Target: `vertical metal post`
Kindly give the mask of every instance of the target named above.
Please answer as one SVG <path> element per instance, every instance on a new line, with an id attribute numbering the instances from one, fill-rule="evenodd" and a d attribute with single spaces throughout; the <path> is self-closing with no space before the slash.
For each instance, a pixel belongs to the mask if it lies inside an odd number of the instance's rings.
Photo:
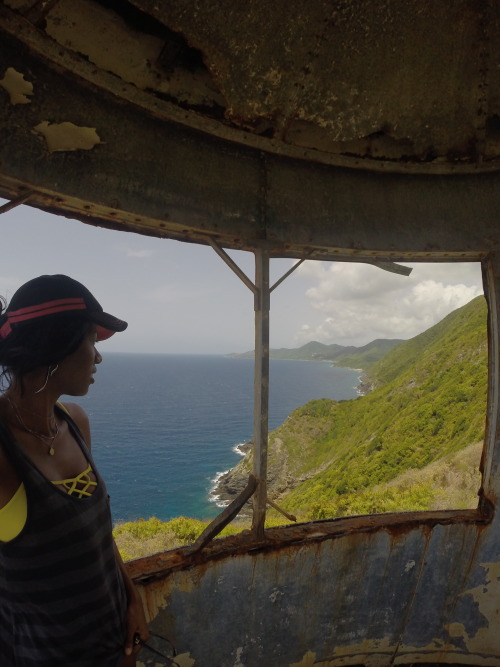
<path id="1" fill-rule="evenodd" d="M 253 518 L 252 531 L 255 539 L 264 539 L 264 529 L 267 499 L 267 456 L 268 434 L 269 384 L 269 321 L 270 301 L 269 268 L 270 261 L 268 250 L 259 247 L 255 252 L 255 283 L 256 287 L 255 300 L 255 357 L 254 392 L 254 474 L 258 482 L 258 486 L 253 498 Z"/>
<path id="2" fill-rule="evenodd" d="M 500 434 L 499 430 L 500 418 L 500 290 L 500 256 L 492 252 L 489 257 L 482 262 L 484 291 L 488 304 L 488 397 L 485 439 L 482 457 L 481 466 L 483 477 L 481 492 L 491 499 L 498 498 L 500 485 L 500 481 L 497 472 L 500 462 Z M 480 503 L 483 498 L 480 493 Z"/>

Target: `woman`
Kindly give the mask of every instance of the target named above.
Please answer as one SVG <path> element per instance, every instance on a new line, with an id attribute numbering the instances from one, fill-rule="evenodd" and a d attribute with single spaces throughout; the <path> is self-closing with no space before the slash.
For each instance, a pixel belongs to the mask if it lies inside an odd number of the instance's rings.
<path id="1" fill-rule="evenodd" d="M 73 403 L 59 403 L 60 395 L 82 396 L 86 394 L 102 358 L 94 344 L 126 329 L 126 323 L 106 313 L 88 290 L 80 283 L 64 275 L 35 277 L 14 294 L 8 307 L 0 317 L 0 364 L 3 368 L 4 392 L 0 397 L 0 666 L 6 667 L 123 667 L 133 665 L 141 643 L 149 636 L 140 599 L 124 568 L 112 537 L 112 525 L 106 488 L 90 454 L 90 428 L 85 410 Z"/>

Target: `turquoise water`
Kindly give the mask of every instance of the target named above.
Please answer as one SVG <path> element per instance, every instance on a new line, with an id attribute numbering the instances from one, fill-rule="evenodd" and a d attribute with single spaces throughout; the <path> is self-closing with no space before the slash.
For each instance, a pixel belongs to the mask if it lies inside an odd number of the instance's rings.
<path id="1" fill-rule="evenodd" d="M 234 447 L 251 439 L 253 427 L 253 360 L 213 355 L 110 354 L 106 355 L 87 396 L 77 399 L 89 413 L 92 429 L 94 458 L 108 486 L 114 521 L 120 521 L 155 516 L 163 520 L 182 515 L 202 519 L 214 517 L 220 510 L 208 497 L 218 474 L 234 466 L 241 459 Z M 270 377 L 269 429 L 273 429 L 281 424 L 292 410 L 315 398 L 349 399 L 355 397 L 360 372 L 351 369 L 337 368 L 326 362 L 270 360 Z"/>

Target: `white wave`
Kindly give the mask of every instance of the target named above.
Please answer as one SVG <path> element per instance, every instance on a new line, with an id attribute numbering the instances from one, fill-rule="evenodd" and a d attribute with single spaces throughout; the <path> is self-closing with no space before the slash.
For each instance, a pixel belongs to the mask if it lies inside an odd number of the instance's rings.
<path id="1" fill-rule="evenodd" d="M 244 442 L 233 446 L 231 450 L 242 457 L 243 457 L 247 454 L 246 453 L 242 448 L 248 443 Z"/>
<path id="2" fill-rule="evenodd" d="M 217 472 L 215 476 L 211 481 L 212 486 L 208 494 L 208 498 L 209 502 L 213 502 L 219 507 L 226 507 L 230 502 L 225 500 L 220 500 L 220 496 L 216 492 L 219 480 L 224 475 L 229 472 L 229 469 L 221 472 Z"/>

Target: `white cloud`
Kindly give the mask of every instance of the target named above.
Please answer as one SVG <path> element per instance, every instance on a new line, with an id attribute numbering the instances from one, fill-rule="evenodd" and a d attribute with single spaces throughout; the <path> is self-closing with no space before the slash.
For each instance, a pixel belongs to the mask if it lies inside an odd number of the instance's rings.
<path id="1" fill-rule="evenodd" d="M 363 345 L 377 338 L 410 338 L 434 325 L 449 313 L 482 293 L 481 272 L 478 264 L 414 264 L 412 274 L 408 277 L 390 273 L 373 266 L 361 264 L 307 262 L 300 270 L 302 276 L 317 283 L 305 291 L 306 297 L 313 309 L 321 318 L 314 323 L 302 322 L 292 344 L 301 345 L 311 340 L 348 345 Z"/>

